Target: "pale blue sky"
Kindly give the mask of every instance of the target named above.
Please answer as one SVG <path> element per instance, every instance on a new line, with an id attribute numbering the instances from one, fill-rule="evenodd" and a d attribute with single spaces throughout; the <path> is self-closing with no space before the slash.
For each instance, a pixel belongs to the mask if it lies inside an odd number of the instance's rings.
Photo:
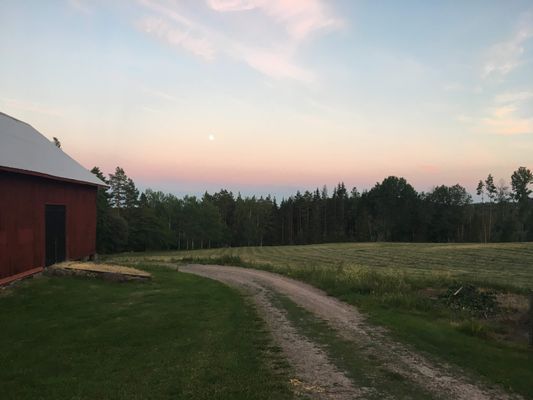
<path id="1" fill-rule="evenodd" d="M 489 173 L 506 180 L 517 166 L 533 167 L 533 1 L 467 1 L 463 2 L 383 1 L 259 0 L 21 1 L 1 0 L 0 5 L 0 110 L 32 124 L 48 137 L 59 136 L 68 152 L 88 167 L 99 164 L 107 173 L 119 164 L 140 184 L 178 193 L 196 193 L 221 187 L 248 192 L 283 194 L 341 181 L 364 188 L 390 174 L 404 176 L 419 190 L 429 190 L 432 185 L 461 183 L 470 189 Z"/>

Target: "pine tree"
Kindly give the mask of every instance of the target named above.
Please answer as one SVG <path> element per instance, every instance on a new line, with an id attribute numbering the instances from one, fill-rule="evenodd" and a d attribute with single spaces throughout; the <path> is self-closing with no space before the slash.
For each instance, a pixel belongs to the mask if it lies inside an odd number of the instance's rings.
<path id="1" fill-rule="evenodd" d="M 125 205 L 127 209 L 131 209 L 137 207 L 139 203 L 139 191 L 136 187 L 133 180 L 129 177 L 127 180 L 125 196 Z"/>
<path id="2" fill-rule="evenodd" d="M 522 203 L 527 203 L 529 196 L 533 191 L 529 187 L 533 182 L 533 173 L 528 169 L 524 167 L 519 167 L 512 175 L 511 180 L 513 193 L 513 197 L 517 202 Z"/>
<path id="3" fill-rule="evenodd" d="M 520 167 L 511 175 L 511 183 L 513 194 L 513 199 L 518 202 L 518 213 L 521 226 L 520 239 L 524 240 L 526 237 L 525 221 L 528 219 L 528 215 L 530 211 L 530 200 L 529 196 L 532 192 L 530 186 L 533 182 L 533 174 L 527 167 Z"/>
<path id="4" fill-rule="evenodd" d="M 119 210 L 126 209 L 130 209 L 136 207 L 138 203 L 139 192 L 132 179 L 127 176 L 124 170 L 120 167 L 116 167 L 115 174 L 110 174 L 109 177 L 110 194 L 111 196 L 110 200 L 112 206 Z"/>
<path id="5" fill-rule="evenodd" d="M 490 173 L 485 181 L 485 187 L 489 201 L 489 218 L 488 227 L 487 231 L 488 231 L 487 237 L 489 242 L 491 240 L 492 228 L 492 203 L 496 200 L 497 194 L 497 189 L 494 183 L 494 179 Z"/>
<path id="6" fill-rule="evenodd" d="M 108 193 L 107 188 L 99 187 L 97 194 L 97 214 L 96 237 L 96 248 L 98 253 L 107 253 L 120 251 L 124 250 L 128 239 L 129 228 L 126 220 L 118 215 L 111 212 L 110 197 L 112 196 Z M 90 171 L 98 177 L 101 181 L 107 185 L 109 184 L 99 167 L 95 167 Z"/>
<path id="7" fill-rule="evenodd" d="M 482 217 L 481 216 L 482 228 L 482 240 L 487 243 L 487 232 L 485 218 L 484 194 L 485 192 L 485 183 L 481 179 L 478 183 L 476 190 L 476 194 L 481 197 L 482 203 L 481 207 L 481 211 Z"/>

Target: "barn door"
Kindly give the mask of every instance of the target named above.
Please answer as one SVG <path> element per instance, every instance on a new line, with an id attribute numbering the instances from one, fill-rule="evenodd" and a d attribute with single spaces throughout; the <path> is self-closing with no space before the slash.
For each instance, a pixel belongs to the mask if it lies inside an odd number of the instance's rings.
<path id="1" fill-rule="evenodd" d="M 46 266 L 48 266 L 65 260 L 66 256 L 66 211 L 64 205 L 45 205 L 45 245 L 46 253 L 45 258 Z"/>

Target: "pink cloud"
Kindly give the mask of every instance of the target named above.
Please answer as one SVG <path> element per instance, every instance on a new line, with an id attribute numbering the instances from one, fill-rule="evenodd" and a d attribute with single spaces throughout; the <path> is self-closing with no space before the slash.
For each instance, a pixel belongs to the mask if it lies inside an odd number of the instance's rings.
<path id="1" fill-rule="evenodd" d="M 533 92 L 523 91 L 519 92 L 508 92 L 499 94 L 494 97 L 491 107 L 487 108 L 484 112 L 484 114 L 477 117 L 461 116 L 457 118 L 459 121 L 469 125 L 477 132 L 486 134 L 509 135 L 533 134 L 533 118 L 530 107 L 528 103 L 533 97 Z"/>
<path id="2" fill-rule="evenodd" d="M 487 118 L 483 119 L 482 123 L 485 129 L 492 133 L 504 135 L 533 134 L 533 119 L 530 114 L 528 116 L 520 111 L 527 105 L 528 100 L 532 98 L 533 93 L 529 92 L 517 92 L 515 93 L 509 92 L 495 96 L 494 100 L 495 106 L 491 109 Z"/>
<path id="3" fill-rule="evenodd" d="M 493 133 L 504 135 L 531 134 L 533 134 L 533 118 L 501 117 L 496 116 L 493 118 L 486 118 L 483 122 L 487 130 Z"/>
<path id="4" fill-rule="evenodd" d="M 207 61 L 213 61 L 216 55 L 226 56 L 244 63 L 262 74 L 275 79 L 287 79 L 305 83 L 309 83 L 315 81 L 315 76 L 308 68 L 298 65 L 295 59 L 299 41 L 314 31 L 322 27 L 333 25 L 333 21 L 319 0 L 302 1 L 298 0 L 291 1 L 233 0 L 209 0 L 210 9 L 220 12 L 240 11 L 258 9 L 275 21 L 273 25 L 274 30 L 280 30 L 275 27 L 276 22 L 283 23 L 289 33 L 289 39 L 272 43 L 268 32 L 260 32 L 269 42 L 267 47 L 249 41 L 245 32 L 229 36 L 209 25 L 203 23 L 197 13 L 189 6 L 174 2 L 162 0 L 139 0 L 141 4 L 158 16 L 147 16 L 138 23 L 139 28 L 144 32 L 172 46 L 182 48 Z"/>
<path id="5" fill-rule="evenodd" d="M 282 23 L 291 37 L 296 40 L 301 40 L 305 38 L 315 31 L 327 28 L 337 28 L 342 25 L 341 20 L 332 16 L 328 8 L 323 1 L 319 0 L 209 0 L 210 7 L 215 11 L 224 12 L 246 11 L 254 9 L 259 10 L 279 23 Z"/>
<path id="6" fill-rule="evenodd" d="M 495 118 L 503 118 L 513 114 L 516 110 L 515 106 L 507 105 L 505 106 L 495 108 L 492 112 Z"/>

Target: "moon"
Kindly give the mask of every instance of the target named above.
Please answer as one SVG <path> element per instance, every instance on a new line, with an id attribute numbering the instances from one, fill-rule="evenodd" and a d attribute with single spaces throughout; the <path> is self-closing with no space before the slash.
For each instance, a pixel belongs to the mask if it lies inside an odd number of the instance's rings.
<path id="1" fill-rule="evenodd" d="M 213 134 L 209 134 L 209 135 L 208 137 L 209 141 L 213 141 L 215 140 L 215 136 Z"/>

